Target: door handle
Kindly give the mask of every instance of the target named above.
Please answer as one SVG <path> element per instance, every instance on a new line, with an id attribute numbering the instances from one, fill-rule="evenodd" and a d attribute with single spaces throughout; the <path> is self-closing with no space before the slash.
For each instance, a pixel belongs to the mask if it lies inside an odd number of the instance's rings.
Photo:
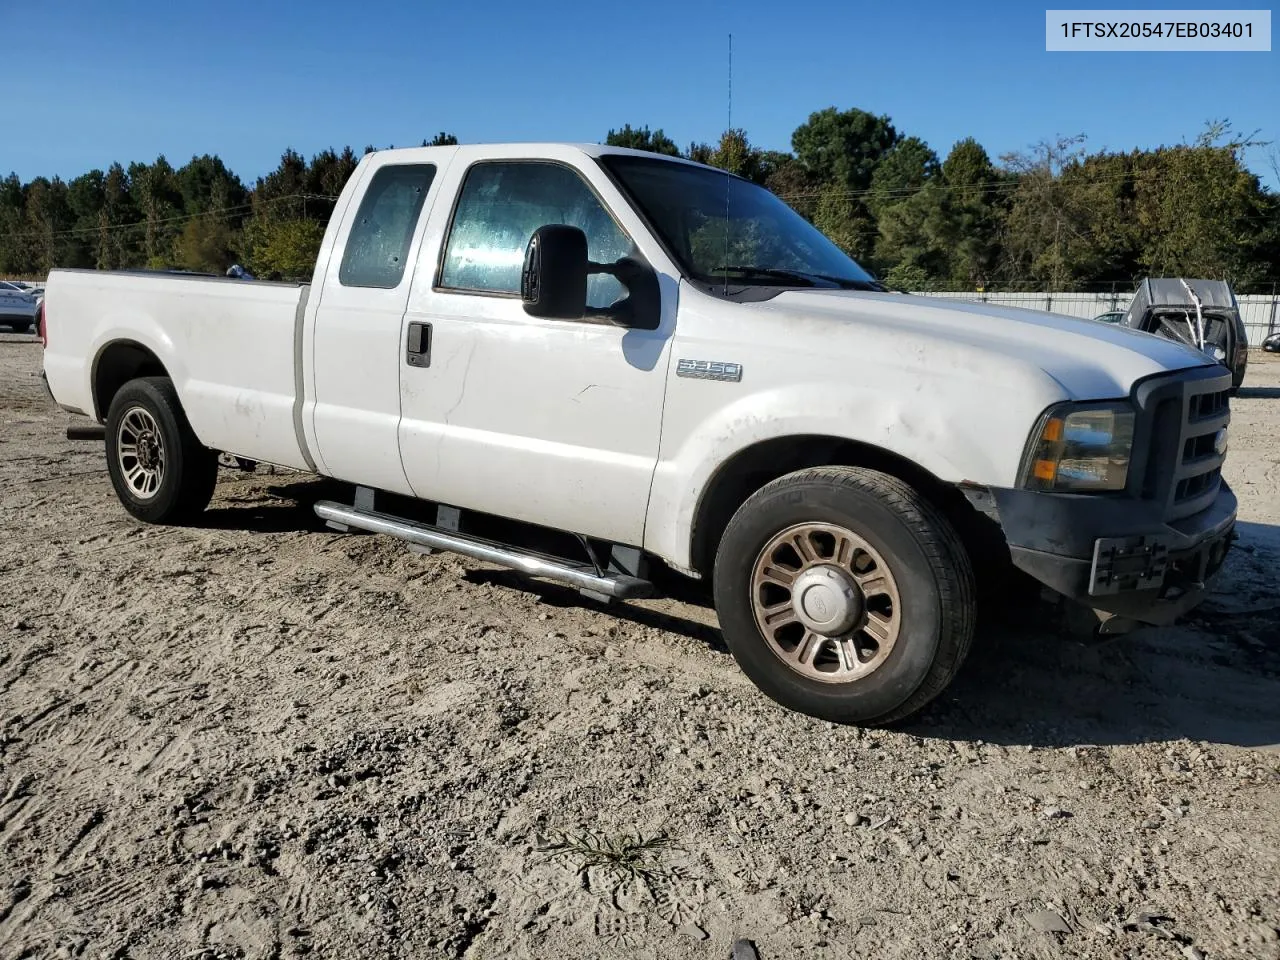
<path id="1" fill-rule="evenodd" d="M 430 366 L 430 357 L 432 333 L 432 324 L 422 322 L 411 322 L 408 326 L 408 333 L 406 351 L 406 361 L 408 365 L 425 368 Z"/>

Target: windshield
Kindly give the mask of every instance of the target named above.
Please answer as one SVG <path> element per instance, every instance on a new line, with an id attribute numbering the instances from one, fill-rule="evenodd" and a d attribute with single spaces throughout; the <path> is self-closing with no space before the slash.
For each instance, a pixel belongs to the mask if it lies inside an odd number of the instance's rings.
<path id="1" fill-rule="evenodd" d="M 710 168 L 652 158 L 606 153 L 600 160 L 626 190 L 688 275 L 701 282 L 787 286 L 836 286 L 863 289 L 883 289 L 873 278 L 830 240 L 771 192 L 746 180 Z"/>

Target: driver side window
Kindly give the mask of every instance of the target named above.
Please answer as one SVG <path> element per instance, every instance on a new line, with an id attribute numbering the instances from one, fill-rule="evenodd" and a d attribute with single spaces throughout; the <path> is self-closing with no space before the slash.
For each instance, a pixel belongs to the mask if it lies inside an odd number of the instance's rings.
<path id="1" fill-rule="evenodd" d="M 441 270 L 439 288 L 518 296 L 525 250 L 535 229 L 548 224 L 563 224 L 578 227 L 586 233 L 589 259 L 599 263 L 611 263 L 632 252 L 632 243 L 581 176 L 571 168 L 557 163 L 532 161 L 486 161 L 475 164 L 468 173 L 457 204 Z M 587 306 L 602 310 L 627 296 L 627 290 L 616 278 L 601 273 L 588 276 Z"/>

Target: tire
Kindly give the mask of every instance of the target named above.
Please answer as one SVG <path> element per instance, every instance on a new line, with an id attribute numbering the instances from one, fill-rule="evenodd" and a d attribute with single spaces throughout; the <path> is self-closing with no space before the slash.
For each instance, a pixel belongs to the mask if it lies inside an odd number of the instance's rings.
<path id="1" fill-rule="evenodd" d="M 195 518 L 210 502 L 217 478 L 217 454 L 201 445 L 188 423 L 171 380 L 164 377 L 149 377 L 130 380 L 114 395 L 106 421 L 106 450 L 109 475 L 117 495 L 128 512 L 143 522 L 158 524 L 182 524 Z"/>
<path id="2" fill-rule="evenodd" d="M 13 320 L 10 324 L 12 332 L 17 333 L 30 333 L 33 325 L 31 321 Z"/>
<path id="3" fill-rule="evenodd" d="M 949 521 L 914 489 L 894 476 L 858 467 L 821 467 L 788 474 L 757 491 L 733 516 L 718 547 L 714 572 L 714 598 L 724 638 L 740 667 L 765 694 L 785 707 L 831 722 L 879 726 L 899 721 L 920 710 L 951 682 L 972 644 L 976 612 L 974 573 L 969 557 Z M 811 629 L 825 615 L 837 618 L 820 622 L 826 636 Z M 798 548 L 806 542 L 811 555 L 806 562 Z M 775 583 L 790 577 L 797 590 Z M 767 637 L 762 618 L 770 618 Z"/>

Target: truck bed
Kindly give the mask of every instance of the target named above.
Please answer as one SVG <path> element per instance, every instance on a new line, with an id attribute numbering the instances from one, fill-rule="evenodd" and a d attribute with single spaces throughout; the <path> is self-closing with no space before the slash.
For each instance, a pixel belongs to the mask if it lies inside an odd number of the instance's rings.
<path id="1" fill-rule="evenodd" d="M 131 343 L 151 353 L 174 383 L 187 416 L 200 441 L 208 447 L 272 463 L 305 469 L 307 465 L 299 444 L 295 422 L 301 415 L 298 386 L 301 382 L 301 316 L 308 284 L 243 280 L 176 273 L 74 270 L 57 270 L 50 273 L 45 302 L 47 340 L 45 368 L 51 393 L 63 408 L 105 421 L 107 410 L 101 409 L 93 394 L 94 368 L 113 362 Z"/>

